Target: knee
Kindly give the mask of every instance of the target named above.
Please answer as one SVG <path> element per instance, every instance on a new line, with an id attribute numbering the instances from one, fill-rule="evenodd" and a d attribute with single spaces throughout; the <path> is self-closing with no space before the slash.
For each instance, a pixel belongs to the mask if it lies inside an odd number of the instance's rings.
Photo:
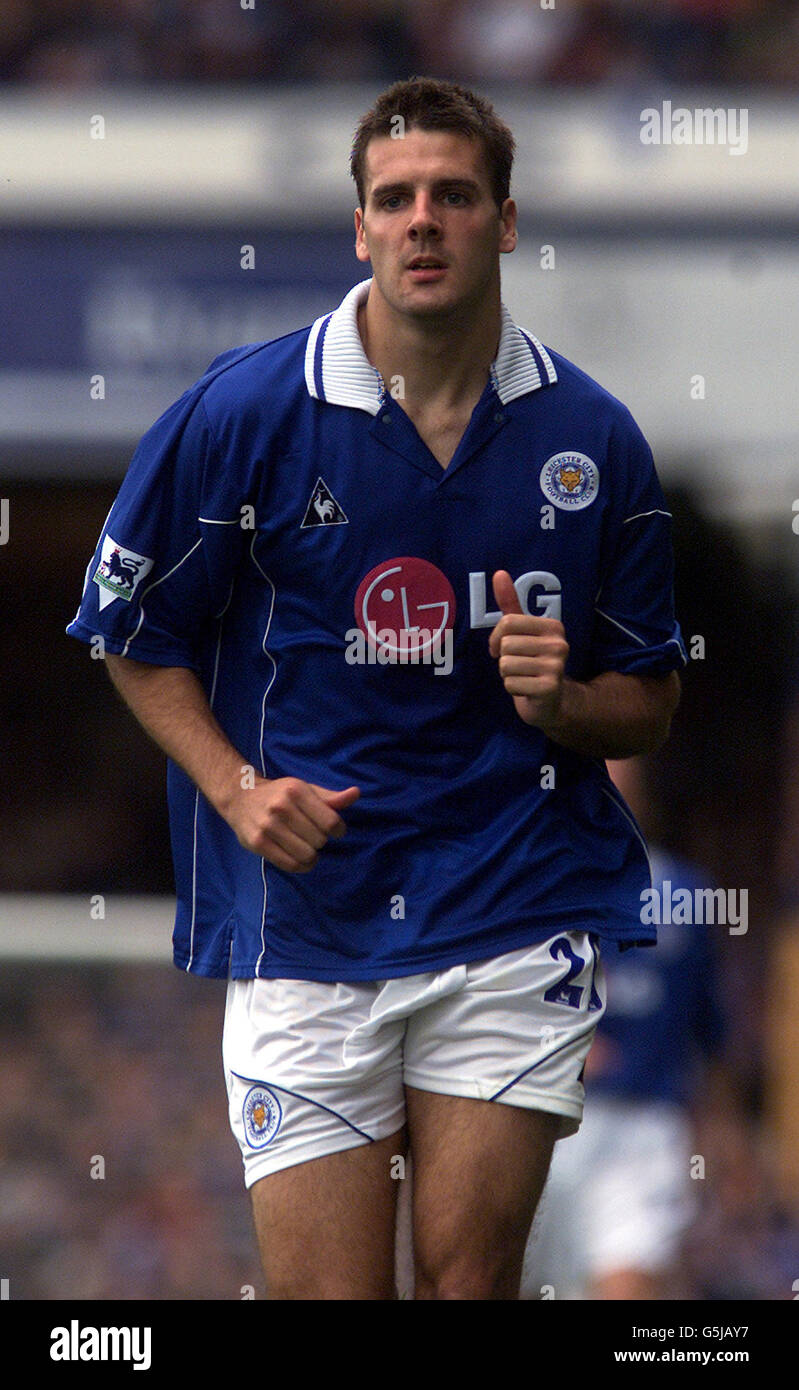
<path id="1" fill-rule="evenodd" d="M 471 1252 L 466 1251 L 449 1257 L 423 1259 L 417 1262 L 415 1277 L 415 1298 L 435 1300 L 515 1300 L 519 1298 L 522 1270 L 522 1259 L 509 1258 L 506 1252 Z"/>
<path id="2" fill-rule="evenodd" d="M 324 1271 L 287 1272 L 267 1279 L 266 1297 L 268 1301 L 393 1301 L 398 1297 L 393 1277 L 378 1271 L 368 1271 L 358 1274 L 345 1268 L 341 1269 L 331 1268 Z"/>

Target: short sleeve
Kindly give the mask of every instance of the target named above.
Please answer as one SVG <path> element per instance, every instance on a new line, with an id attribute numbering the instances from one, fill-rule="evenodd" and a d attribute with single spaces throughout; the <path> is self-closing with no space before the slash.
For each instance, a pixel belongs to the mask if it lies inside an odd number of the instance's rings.
<path id="1" fill-rule="evenodd" d="M 650 448 L 630 415 L 616 433 L 613 440 L 614 497 L 610 505 L 601 584 L 596 599 L 590 662 L 593 675 L 611 669 L 625 674 L 662 675 L 686 665 L 687 657 L 674 609 L 674 573 L 670 514 L 657 476 Z"/>
<path id="2" fill-rule="evenodd" d="M 142 438 L 107 520 L 87 571 L 80 608 L 66 632 L 89 643 L 101 635 L 108 651 L 153 664 L 198 667 L 198 636 L 209 619 L 225 607 L 245 543 L 241 516 L 248 482 L 221 458 L 206 412 L 202 390 L 194 387 L 171 406 Z"/>

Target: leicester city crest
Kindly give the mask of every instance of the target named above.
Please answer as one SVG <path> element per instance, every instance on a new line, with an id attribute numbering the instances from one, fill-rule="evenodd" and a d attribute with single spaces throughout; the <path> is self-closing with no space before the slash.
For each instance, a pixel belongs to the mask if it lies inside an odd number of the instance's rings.
<path id="1" fill-rule="evenodd" d="M 540 476 L 540 485 L 543 493 L 549 502 L 564 511 L 575 511 L 585 508 L 595 500 L 599 486 L 599 471 L 597 465 L 585 455 L 572 451 L 565 451 L 551 457 L 543 466 Z"/>
<path id="2" fill-rule="evenodd" d="M 279 1101 L 272 1091 L 263 1085 L 258 1084 L 251 1087 L 245 1098 L 242 1113 L 247 1142 L 251 1148 L 259 1149 L 270 1143 L 277 1133 L 282 1117 L 282 1111 Z"/>

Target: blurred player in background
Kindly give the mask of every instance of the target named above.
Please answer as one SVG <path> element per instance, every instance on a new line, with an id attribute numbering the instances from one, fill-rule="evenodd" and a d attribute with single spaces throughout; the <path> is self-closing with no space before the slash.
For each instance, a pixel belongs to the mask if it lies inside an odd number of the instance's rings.
<path id="1" fill-rule="evenodd" d="M 647 1300 L 688 1296 L 675 1264 L 683 1237 L 697 1209 L 690 1106 L 699 1091 L 705 1096 L 723 1040 L 722 1016 L 717 994 L 713 926 L 697 922 L 690 925 L 661 922 L 656 948 L 606 955 L 607 1007 L 585 1064 L 586 1114 L 575 1142 L 557 1147 L 526 1255 L 522 1297 L 540 1298 L 542 1288 L 553 1289 L 556 1299 Z M 699 868 L 656 849 L 650 851 L 653 887 L 662 895 L 665 881 L 673 892 L 707 887 Z M 645 830 L 649 830 L 645 761 L 633 759 L 609 764 L 610 774 Z"/>
<path id="2" fill-rule="evenodd" d="M 673 609 L 669 519 L 647 444 L 625 406 L 515 323 L 500 299 L 500 257 L 515 249 L 517 209 L 509 194 L 514 138 L 486 101 L 454 85 L 417 78 L 387 90 L 359 125 L 350 163 L 358 192 L 355 253 L 374 273 L 309 329 L 223 354 L 143 438 L 91 562 L 73 636 L 104 640 L 110 674 L 135 715 L 170 757 L 170 810 L 178 896 L 174 960 L 184 970 L 230 978 L 223 1043 L 231 1123 L 241 1148 L 271 1298 L 391 1298 L 394 1293 L 394 1221 L 402 1159 L 409 1145 L 414 1165 L 415 1294 L 421 1298 L 518 1298 L 524 1246 L 555 1141 L 580 1127 L 583 1061 L 604 1003 L 599 943 L 652 939 L 640 916 L 640 892 L 648 881 L 641 834 L 607 776 L 603 760 L 655 749 L 667 735 L 685 656 Z"/>

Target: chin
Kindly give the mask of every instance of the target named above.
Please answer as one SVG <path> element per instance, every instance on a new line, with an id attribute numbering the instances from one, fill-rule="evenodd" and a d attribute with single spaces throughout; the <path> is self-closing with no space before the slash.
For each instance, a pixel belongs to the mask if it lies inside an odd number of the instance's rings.
<path id="1" fill-rule="evenodd" d="M 448 287 L 443 290 L 437 286 L 417 287 L 415 291 L 399 297 L 399 304 L 404 312 L 408 312 L 420 317 L 438 315 L 454 311 L 461 307 L 465 301 L 464 296 L 456 294 Z"/>

